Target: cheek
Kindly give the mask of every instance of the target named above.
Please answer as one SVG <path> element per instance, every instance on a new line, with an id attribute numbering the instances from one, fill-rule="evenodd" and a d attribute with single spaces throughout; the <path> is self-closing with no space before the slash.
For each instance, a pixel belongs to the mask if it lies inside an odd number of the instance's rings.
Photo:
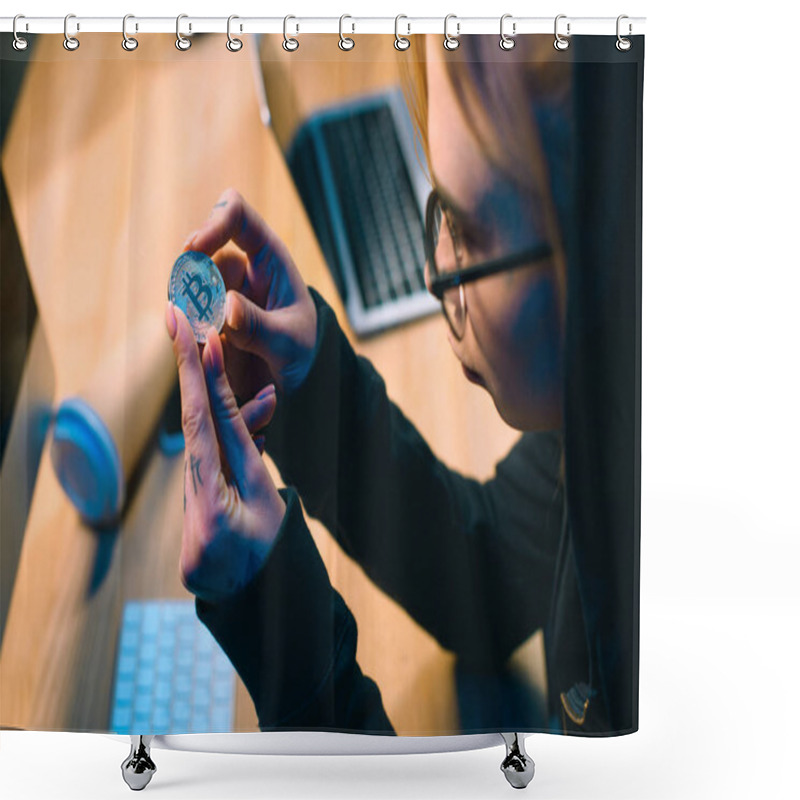
<path id="1" fill-rule="evenodd" d="M 548 275 L 534 277 L 518 271 L 510 281 L 506 275 L 499 275 L 476 284 L 467 301 L 473 341 L 481 359 L 487 377 L 491 375 L 496 389 L 500 394 L 513 395 L 522 392 L 533 398 L 545 399 L 560 389 L 560 325 L 558 313 L 557 290 L 553 277 Z"/>
<path id="2" fill-rule="evenodd" d="M 510 345 L 514 348 L 520 366 L 526 376 L 528 389 L 537 396 L 546 397 L 560 391 L 561 373 L 561 336 L 556 282 L 552 276 L 538 278 L 530 287 L 513 320 Z"/>
<path id="3" fill-rule="evenodd" d="M 487 378 L 494 375 L 502 366 L 500 361 L 508 332 L 504 330 L 502 309 L 508 304 L 503 299 L 503 293 L 497 285 L 497 277 L 491 277 L 464 286 L 467 311 L 466 318 L 467 322 L 463 345 L 474 367 Z"/>

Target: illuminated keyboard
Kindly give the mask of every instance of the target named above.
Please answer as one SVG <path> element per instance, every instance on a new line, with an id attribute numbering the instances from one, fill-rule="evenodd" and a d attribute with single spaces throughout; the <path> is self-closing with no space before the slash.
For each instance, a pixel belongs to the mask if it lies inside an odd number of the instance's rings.
<path id="1" fill-rule="evenodd" d="M 109 730 L 119 734 L 149 734 L 230 732 L 233 728 L 235 692 L 235 671 L 227 656 L 205 626 L 197 619 L 194 600 L 127 601 L 124 609 L 117 653 L 116 677 Z"/>
<path id="2" fill-rule="evenodd" d="M 440 313 L 440 304 L 427 292 L 424 281 L 424 208 L 430 187 L 414 148 L 412 124 L 400 88 L 362 96 L 315 111 L 298 130 L 287 154 L 287 162 L 343 301 L 353 330 L 360 335 L 370 334 L 430 313 Z"/>

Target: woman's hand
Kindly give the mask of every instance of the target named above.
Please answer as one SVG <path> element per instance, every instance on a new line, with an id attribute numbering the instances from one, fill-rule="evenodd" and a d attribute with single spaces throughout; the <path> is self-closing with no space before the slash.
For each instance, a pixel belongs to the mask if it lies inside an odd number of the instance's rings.
<path id="1" fill-rule="evenodd" d="M 290 391 L 298 386 L 308 373 L 316 340 L 317 313 L 313 300 L 285 245 L 238 191 L 228 188 L 222 194 L 205 223 L 187 239 L 183 249 L 200 251 L 213 258 L 220 270 L 227 289 L 225 323 L 221 338 L 229 380 L 235 394 L 243 401 L 249 401 L 261 386 L 273 382 L 280 391 Z M 248 418 L 250 410 L 242 408 Z"/>
<path id="2" fill-rule="evenodd" d="M 266 558 L 284 517 L 285 504 L 269 474 L 234 397 L 226 376 L 221 341 L 215 328 L 209 329 L 207 341 L 201 357 L 190 323 L 180 309 L 168 302 L 166 309 L 166 324 L 178 366 L 182 408 L 182 425 L 185 442 L 183 534 L 180 561 L 180 577 L 187 589 L 199 597 L 214 602 L 234 593 L 250 581 Z M 270 384 L 250 402 L 250 413 L 264 424 L 270 420 L 276 404 L 275 387 Z"/>

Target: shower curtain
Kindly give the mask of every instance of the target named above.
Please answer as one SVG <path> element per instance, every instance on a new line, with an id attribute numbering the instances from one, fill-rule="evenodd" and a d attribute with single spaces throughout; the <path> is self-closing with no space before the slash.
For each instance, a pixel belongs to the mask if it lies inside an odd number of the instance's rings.
<path id="1" fill-rule="evenodd" d="M 497 35 L 462 36 L 457 50 L 442 48 L 442 36 L 412 36 L 404 49 L 390 35 L 353 35 L 350 50 L 333 34 L 299 34 L 296 50 L 279 35 L 243 36 L 240 49 L 227 49 L 224 34 L 195 34 L 184 51 L 167 35 L 143 34 L 135 51 L 121 48 L 118 34 L 86 34 L 71 52 L 58 36 L 34 35 L 23 52 L 4 33 L 0 53 L 2 92 L 2 422 L 0 620 L 0 727 L 141 734 L 304 729 L 418 737 L 508 731 L 618 736 L 638 728 L 642 118 L 643 36 L 621 50 L 616 36 L 573 36 L 564 50 L 548 35 L 518 36 L 514 49 L 499 48 Z"/>

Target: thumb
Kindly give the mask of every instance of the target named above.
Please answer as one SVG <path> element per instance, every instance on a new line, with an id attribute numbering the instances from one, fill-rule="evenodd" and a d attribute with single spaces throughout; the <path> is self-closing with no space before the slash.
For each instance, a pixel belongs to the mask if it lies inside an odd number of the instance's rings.
<path id="1" fill-rule="evenodd" d="M 269 362 L 271 353 L 268 344 L 272 333 L 269 313 L 239 292 L 234 290 L 230 290 L 226 293 L 225 308 L 226 338 L 239 349 L 255 354 Z"/>

